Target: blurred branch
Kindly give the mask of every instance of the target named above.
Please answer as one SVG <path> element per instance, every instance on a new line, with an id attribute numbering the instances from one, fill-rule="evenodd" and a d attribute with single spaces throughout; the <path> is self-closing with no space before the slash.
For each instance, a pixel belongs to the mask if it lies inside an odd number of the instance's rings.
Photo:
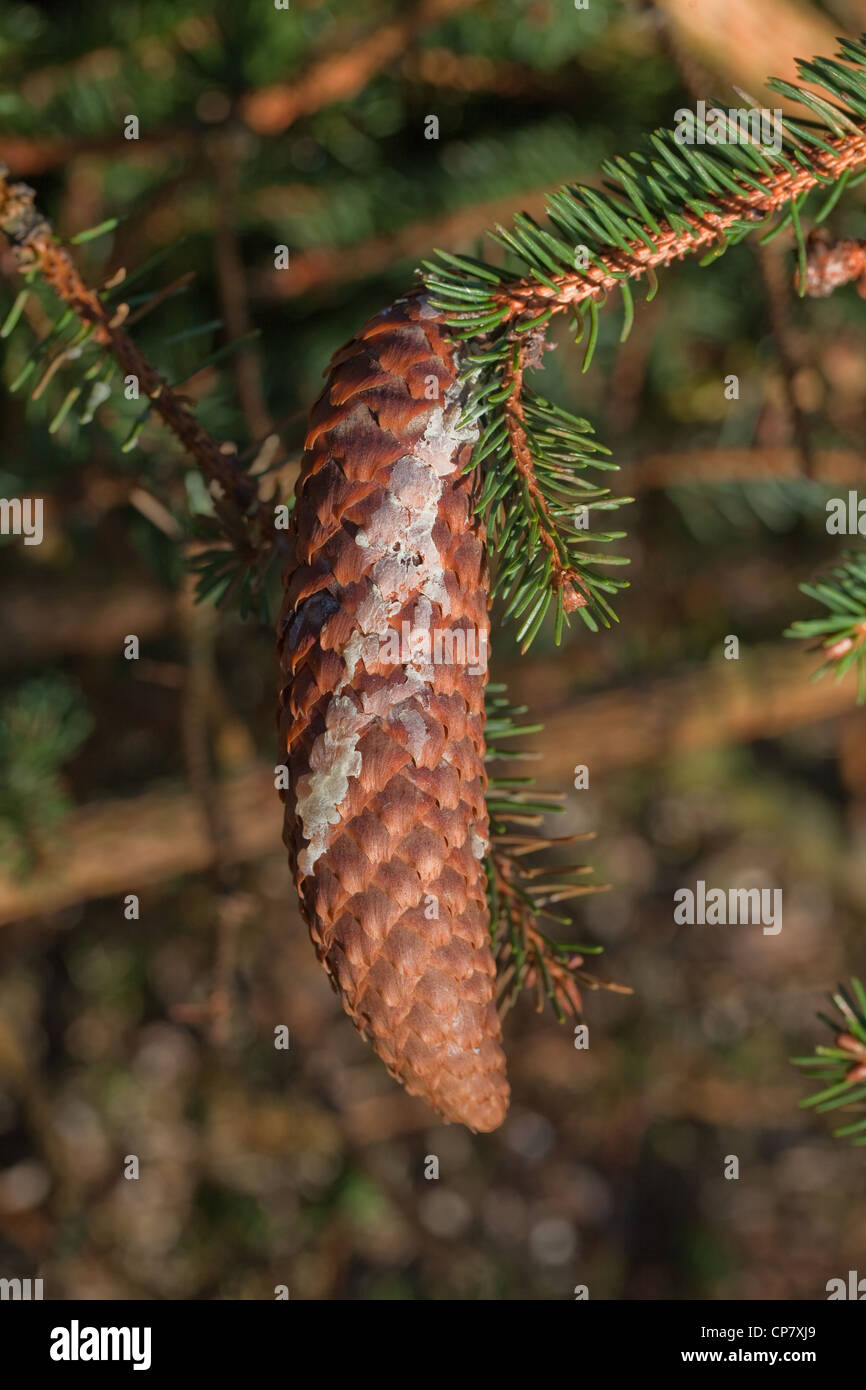
<path id="1" fill-rule="evenodd" d="M 558 785 L 570 784 L 575 762 L 589 761 L 593 777 L 710 748 L 772 736 L 848 711 L 851 697 L 843 684 L 803 682 L 803 655 L 774 644 L 745 653 L 738 662 L 715 662 L 687 674 L 593 694 L 569 709 L 546 717 L 544 740 L 537 743 L 533 773 Z M 136 798 L 95 803 L 68 815 L 63 835 L 38 879 L 22 884 L 0 876 L 0 923 L 6 923 L 92 899 L 161 883 L 180 874 L 208 871 L 213 852 L 193 796 L 175 791 L 149 791 Z M 273 815 L 274 779 L 271 765 L 259 765 L 219 783 L 229 838 L 225 862 L 236 863 L 284 852 Z M 533 663 L 526 678 L 537 683 L 544 668 Z"/>
<path id="2" fill-rule="evenodd" d="M 0 876 L 0 921 L 8 922 L 96 898 L 138 890 L 182 874 L 207 872 L 213 859 L 213 847 L 202 821 L 199 803 L 191 793 L 153 790 L 135 798 L 91 804 L 69 815 L 62 832 L 41 876 L 22 884 Z M 246 774 L 221 780 L 220 789 L 229 837 L 225 850 L 225 864 L 243 862 L 271 853 L 283 855 L 279 827 L 273 815 L 275 799 L 273 769 L 260 765 Z"/>
<path id="3" fill-rule="evenodd" d="M 427 47 L 406 55 L 400 68 L 408 81 L 470 93 L 492 93 L 500 96 L 559 104 L 573 89 L 575 73 L 571 63 L 552 73 L 540 74 L 529 66 L 505 59 L 495 59 L 480 53 L 463 54 L 443 47 Z"/>
<path id="4" fill-rule="evenodd" d="M 691 0 L 655 0 L 657 7 L 664 13 L 682 47 L 686 47 L 722 78 L 746 86 L 760 97 L 768 73 L 773 72 L 786 79 L 796 78 L 795 55 L 829 51 L 840 31 L 838 23 L 821 14 L 814 5 L 793 0 L 762 0 L 757 6 L 753 0 L 702 0 L 699 6 Z M 786 99 L 776 100 L 783 108 L 792 105 Z M 708 98 L 714 94 L 704 90 L 703 95 Z"/>
<path id="5" fill-rule="evenodd" d="M 374 76 L 396 60 L 412 41 L 427 29 L 455 14 L 476 4 L 478 0 L 421 0 L 409 13 L 393 18 L 339 52 L 325 54 L 293 82 L 274 84 L 247 94 L 240 101 L 240 115 L 247 125 L 258 134 L 273 135 L 281 133 L 302 116 L 309 115 L 337 102 L 349 100 L 360 92 Z"/>
<path id="6" fill-rule="evenodd" d="M 113 158 L 122 153 L 139 158 L 161 151 L 170 151 L 174 155 L 195 149 L 197 132 L 192 129 L 168 128 L 141 136 L 130 151 L 130 143 L 120 134 L 97 136 L 91 138 L 56 136 L 29 137 L 6 134 L 0 136 L 0 163 L 15 169 L 21 176 L 34 177 L 65 165 L 79 156 Z"/>
<path id="7" fill-rule="evenodd" d="M 803 680 L 806 662 L 805 654 L 770 645 L 743 652 L 736 662 L 720 658 L 683 675 L 670 676 L 620 689 L 611 689 L 586 697 L 571 711 L 545 715 L 545 739 L 537 745 L 539 755 L 533 770 L 539 780 L 570 782 L 573 765 L 584 762 L 591 766 L 593 776 L 692 754 L 698 750 L 778 736 L 794 728 L 834 716 L 851 708 L 850 689 L 834 682 L 813 683 Z M 511 684 L 518 694 L 522 686 L 515 675 Z"/>
<path id="8" fill-rule="evenodd" d="M 652 454 L 622 468 L 620 477 L 629 492 L 640 492 L 658 488 L 729 482 L 803 478 L 801 455 L 795 448 L 746 448 L 684 450 L 680 452 Z M 823 450 L 814 455 L 812 481 L 838 484 L 863 482 L 866 471 L 866 455 L 844 450 Z"/>
<path id="9" fill-rule="evenodd" d="M 253 133 L 265 136 L 281 134 L 296 121 L 339 101 L 349 100 L 360 92 L 372 78 L 396 61 L 418 35 L 452 15 L 477 4 L 479 0 L 422 0 L 410 14 L 393 19 L 337 51 L 323 54 L 292 82 L 269 84 L 241 96 L 236 113 Z M 0 135 L 0 161 L 30 178 L 63 165 L 78 155 L 113 157 L 121 150 L 128 156 L 129 145 L 121 133 L 89 137 Z M 480 82 L 479 64 L 487 65 L 482 70 L 491 90 L 515 90 L 517 64 L 498 64 L 494 74 L 489 59 L 452 58 L 450 65 L 443 64 L 443 84 L 465 89 L 468 81 Z M 149 132 L 136 141 L 135 155 L 161 150 L 192 151 L 213 127 L 203 123 L 185 127 L 173 126 Z M 437 62 L 421 53 L 409 74 L 427 82 L 436 81 Z M 215 38 L 212 30 L 206 29 L 201 42 Z M 86 60 L 70 66 L 81 70 Z M 57 81 L 57 69 L 49 75 Z M 32 74 L 35 79 L 49 74 Z"/>
<path id="10" fill-rule="evenodd" d="M 462 207 L 437 218 L 411 223 L 389 236 L 377 236 L 348 247 L 342 246 L 300 252 L 292 257 L 291 274 L 271 270 L 260 273 L 256 289 L 258 293 L 272 299 L 293 298 L 309 291 L 378 274 L 391 268 L 400 260 L 421 257 L 432 245 L 453 248 L 481 236 L 489 225 L 510 216 L 516 203 L 533 215 L 543 213 L 549 186 Z"/>
<path id="11" fill-rule="evenodd" d="M 142 641 L 169 628 L 174 615 L 172 595 L 152 584 L 123 582 L 86 584 L 63 575 L 60 585 L 55 575 L 34 574 L 26 580 L 4 580 L 4 601 L 0 616 L 0 671 L 50 661 L 72 653 L 93 656 L 115 655 L 127 633 L 137 633 Z M 51 612 L 51 623 L 45 624 L 45 613 Z"/>
<path id="12" fill-rule="evenodd" d="M 217 191 L 217 212 L 215 242 L 216 276 L 223 318 L 229 339 L 239 341 L 248 338 L 252 326 L 248 310 L 246 272 L 240 252 L 235 227 L 235 210 L 239 201 L 239 173 L 242 151 L 238 132 L 232 132 L 215 143 L 212 160 Z M 267 406 L 262 381 L 261 356 L 255 343 L 245 341 L 233 355 L 232 363 L 238 399 L 251 438 L 261 438 L 273 432 L 273 421 Z"/>
<path id="13" fill-rule="evenodd" d="M 795 379 L 801 363 L 793 340 L 788 309 L 791 287 L 789 269 L 776 243 L 754 247 L 763 284 L 770 328 L 776 347 L 785 394 L 791 431 L 799 452 L 803 471 L 808 478 L 814 476 L 815 461 L 808 422 L 797 398 Z"/>

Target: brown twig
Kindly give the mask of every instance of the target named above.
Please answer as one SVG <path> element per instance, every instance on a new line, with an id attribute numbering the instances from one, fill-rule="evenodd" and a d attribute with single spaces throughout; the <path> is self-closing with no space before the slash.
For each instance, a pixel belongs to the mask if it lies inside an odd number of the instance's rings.
<path id="1" fill-rule="evenodd" d="M 579 573 L 566 563 L 553 519 L 537 481 L 533 456 L 526 434 L 522 398 L 524 375 L 528 357 L 539 350 L 537 340 L 533 341 L 517 350 L 504 373 L 504 386 L 511 386 L 511 393 L 505 404 L 505 414 L 509 439 L 517 470 L 523 481 L 534 506 L 539 526 L 539 541 L 551 554 L 553 588 L 562 594 L 563 609 L 568 613 L 587 605 L 588 597 L 580 590 L 586 587 Z"/>
<path id="2" fill-rule="evenodd" d="M 80 322 L 91 327 L 93 339 L 115 358 L 123 373 L 137 378 L 140 391 L 222 498 L 224 506 L 233 514 L 235 543 L 244 560 L 253 560 L 278 543 L 273 524 L 273 508 L 260 501 L 256 484 L 240 467 L 235 445 L 218 442 L 203 428 L 185 402 L 145 358 L 121 326 L 129 313 L 125 303 L 110 312 L 97 293 L 85 284 L 67 249 L 57 241 L 47 220 L 37 210 L 33 190 L 24 184 L 11 184 L 0 167 L 0 229 L 12 246 L 21 271 L 36 270 L 49 288 L 72 310 Z"/>
<path id="3" fill-rule="evenodd" d="M 533 990 L 537 1012 L 541 1012 L 548 997 L 561 1022 L 567 1014 L 581 1015 L 582 1007 L 579 985 L 621 993 L 632 993 L 629 987 L 604 981 L 581 970 L 584 957 L 556 943 L 542 931 L 538 920 L 553 904 L 580 896 L 608 891 L 608 884 L 576 884 L 567 882 L 539 885 L 533 881 L 552 872 L 549 867 L 528 868 L 521 860 L 523 856 L 590 836 L 569 836 L 556 839 L 507 834 L 496 837 L 491 859 L 501 905 L 493 943 L 497 966 L 497 1007 L 501 1017 L 506 1014 L 524 989 Z M 584 866 L 572 866 L 559 874 L 592 872 Z M 527 900 L 527 891 L 531 891 L 532 903 Z"/>

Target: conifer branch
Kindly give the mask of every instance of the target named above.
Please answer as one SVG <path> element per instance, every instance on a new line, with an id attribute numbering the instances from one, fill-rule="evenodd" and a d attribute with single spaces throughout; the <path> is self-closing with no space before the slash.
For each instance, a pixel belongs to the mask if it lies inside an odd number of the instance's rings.
<path id="1" fill-rule="evenodd" d="M 533 778 L 496 775 L 490 777 L 487 797 L 492 839 L 486 862 L 491 944 L 497 967 L 497 1001 L 499 1014 L 504 1017 L 524 989 L 533 991 L 538 1012 L 542 1010 L 546 996 L 560 1023 L 568 1013 L 579 1015 L 583 1008 L 578 984 L 631 994 L 629 987 L 607 983 L 581 970 L 585 954 L 600 954 L 603 948 L 555 940 L 540 925 L 544 919 L 561 928 L 572 926 L 570 917 L 559 908 L 559 904 L 608 890 L 609 885 L 584 881 L 593 871 L 587 864 L 531 865 L 526 861 L 537 853 L 556 850 L 593 837 L 592 833 L 551 838 L 537 832 L 545 815 L 564 811 L 562 795 L 535 791 Z M 507 752 L 499 745 L 505 740 L 537 732 L 543 726 L 522 724 L 518 720 L 527 713 L 525 706 L 511 706 L 503 684 L 487 686 L 487 763 L 514 762 L 533 758 L 530 751 Z"/>
<path id="2" fill-rule="evenodd" d="M 813 584 L 801 584 L 801 591 L 826 607 L 827 615 L 822 618 L 795 621 L 784 635 L 796 639 L 822 638 L 817 648 L 823 652 L 824 662 L 813 674 L 813 679 L 818 679 L 831 670 L 839 681 L 852 667 L 857 671 L 858 704 L 866 703 L 866 558 L 861 554 L 846 556 L 843 564 Z"/>
<path id="3" fill-rule="evenodd" d="M 508 435 L 517 470 L 537 515 L 539 541 L 549 553 L 552 570 L 552 583 L 554 591 L 561 595 L 563 610 L 568 613 L 587 605 L 587 599 L 583 591 L 583 581 L 577 569 L 568 564 L 564 554 L 565 548 L 559 538 L 546 501 L 537 479 L 532 452 L 526 433 L 523 395 L 526 348 L 517 348 L 504 374 L 505 384 L 509 392 L 505 405 Z"/>
<path id="4" fill-rule="evenodd" d="M 9 184 L 5 171 L 0 171 L 0 228 L 13 247 L 22 271 L 36 270 L 45 284 L 70 308 L 81 323 L 90 326 L 93 339 L 112 354 L 125 374 L 136 376 L 141 393 L 153 402 L 153 407 L 190 456 L 195 459 L 206 478 L 217 483 L 245 512 L 255 499 L 255 483 L 232 464 L 233 446 L 221 445 L 207 433 L 190 410 L 140 352 L 121 326 L 128 316 L 128 306 L 122 304 L 112 313 L 84 282 L 67 249 L 54 236 L 49 223 L 36 209 L 34 192 L 27 184 Z"/>
<path id="5" fill-rule="evenodd" d="M 833 1131 L 834 1137 L 847 1139 L 856 1147 L 866 1146 L 866 1116 L 863 1111 L 866 1100 L 866 991 L 858 978 L 852 978 L 850 990 L 843 986 L 829 998 L 837 1016 L 818 1015 L 834 1035 L 834 1046 L 817 1045 L 812 1056 L 791 1058 L 791 1062 L 815 1080 L 830 1082 L 799 1103 L 802 1108 L 813 1108 L 819 1114 L 846 1108 L 854 1110 L 855 1120 Z"/>
<path id="6" fill-rule="evenodd" d="M 124 376 L 136 377 L 139 392 L 183 447 L 211 487 L 216 515 L 215 525 L 201 517 L 198 528 L 201 534 L 229 543 L 242 565 L 256 571 L 252 583 L 260 586 L 266 568 L 280 544 L 274 525 L 274 506 L 261 500 L 256 480 L 241 466 L 235 444 L 218 442 L 200 423 L 186 401 L 147 360 L 123 327 L 132 317 L 127 303 L 111 306 L 84 281 L 67 248 L 56 238 L 50 224 L 37 209 L 34 191 L 26 184 L 8 182 L 8 171 L 0 165 L 0 229 L 12 247 L 21 271 L 32 278 L 36 274 L 75 317 L 82 329 L 74 342 L 92 341 L 118 365 Z M 204 575 L 209 570 L 227 581 L 224 551 L 212 551 L 198 558 L 197 565 Z M 60 347 L 36 388 L 40 394 L 49 379 L 67 360 L 68 350 Z M 113 278 L 110 289 L 123 281 Z"/>
<path id="7" fill-rule="evenodd" d="M 814 152 L 812 167 L 784 168 L 758 176 L 757 187 L 744 187 L 734 195 L 710 197 L 698 213 L 689 210 L 688 199 L 678 213 L 676 226 L 662 217 L 643 227 L 646 237 L 633 237 L 620 247 L 599 251 L 585 270 L 551 277 L 550 283 L 538 283 L 530 277 L 514 281 L 491 295 L 493 305 L 506 309 L 501 321 L 506 324 L 529 314 L 560 313 L 591 298 L 596 299 L 620 287 L 624 277 L 638 279 L 685 257 L 713 249 L 733 234 L 742 235 L 818 187 L 837 183 L 843 176 L 866 165 L 866 128 L 827 141 L 827 148 Z"/>
<path id="8" fill-rule="evenodd" d="M 635 318 L 630 280 L 648 280 L 651 300 L 657 290 L 656 270 L 699 252 L 705 265 L 769 220 L 778 217 L 765 242 L 790 225 L 796 244 L 800 294 L 806 293 L 810 263 L 801 220 L 806 201 L 819 187 L 830 192 L 814 221 L 821 223 L 845 189 L 862 179 L 866 165 L 866 42 L 841 41 L 839 59 L 818 58 L 797 64 L 802 79 L 828 95 L 774 78 L 767 85 L 808 110 L 807 121 L 779 120 L 778 142 L 760 144 L 751 131 L 741 132 L 738 112 L 713 107 L 692 115 L 693 131 L 656 131 L 637 153 L 602 164 L 608 180 L 603 191 L 579 184 L 564 187 L 548 198 L 546 227 L 520 212 L 509 230 L 498 225 L 492 235 L 526 273 L 441 251 L 423 269 L 427 290 L 453 334 L 470 342 L 469 366 L 482 381 L 474 385 L 472 418 L 484 423 L 474 462 L 485 474 L 483 502 L 488 508 L 494 551 L 500 551 L 499 589 L 508 591 L 507 615 L 523 618 L 519 634 L 526 648 L 536 635 L 552 601 L 556 600 L 555 640 L 558 644 L 569 611 L 578 610 L 591 627 L 616 617 L 605 597 L 623 584 L 594 576 L 593 567 L 623 561 L 584 554 L 566 534 L 567 510 L 540 498 L 534 481 L 548 465 L 561 494 L 570 470 L 572 487 L 589 460 L 585 435 L 590 429 L 539 398 L 531 402 L 538 429 L 526 428 L 531 401 L 523 378 L 526 366 L 540 366 L 547 326 L 554 315 L 571 312 L 578 342 L 586 338 L 583 371 L 590 366 L 598 341 L 600 309 L 612 289 L 622 294 L 624 340 Z M 598 490 L 589 506 L 613 508 L 619 501 Z M 556 447 L 565 421 L 572 447 L 567 457 Z M 801 428 L 803 458 L 810 459 L 809 441 Z M 615 537 L 591 535 L 584 540 L 609 540 Z"/>

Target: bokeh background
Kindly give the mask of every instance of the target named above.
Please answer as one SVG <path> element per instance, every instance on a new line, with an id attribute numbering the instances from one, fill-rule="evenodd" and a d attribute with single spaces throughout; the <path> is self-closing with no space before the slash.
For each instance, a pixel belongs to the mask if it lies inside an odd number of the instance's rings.
<path id="1" fill-rule="evenodd" d="M 73 377 L 62 367 L 34 401 L 12 385 L 57 316 L 49 298 L 30 300 L 21 327 L 0 346 L 0 494 L 46 497 L 43 544 L 4 544 L 0 623 L 0 1276 L 43 1277 L 46 1298 L 260 1299 L 284 1283 L 298 1299 L 565 1299 L 582 1283 L 596 1299 L 822 1298 L 827 1281 L 863 1264 L 863 1154 L 831 1140 L 829 1119 L 797 1108 L 808 1087 L 787 1060 L 825 1039 L 814 1014 L 840 980 L 866 969 L 866 728 L 852 682 L 808 682 L 817 659 L 780 635 L 791 619 L 817 614 L 796 587 L 840 557 L 840 541 L 825 534 L 825 502 L 862 479 L 866 313 L 853 288 L 816 303 L 793 296 L 791 244 L 782 236 L 764 249 L 746 243 L 706 271 L 688 263 L 667 274 L 624 345 L 612 313 L 588 375 L 567 341 L 545 359 L 545 391 L 591 418 L 621 466 L 632 586 L 619 601 L 620 627 L 594 636 L 576 625 L 557 652 L 547 631 L 525 659 L 496 624 L 493 670 L 546 726 L 535 739 L 539 785 L 566 795 L 552 833 L 598 832 L 580 851 L 609 891 L 581 900 L 571 937 L 605 948 L 591 970 L 635 993 L 586 992 L 590 1050 L 575 1051 L 571 1029 L 522 1001 L 505 1023 L 513 1099 L 509 1121 L 492 1137 L 443 1126 L 392 1082 L 342 1014 L 301 925 L 280 839 L 281 811 L 274 789 L 276 670 L 268 627 L 191 602 L 178 523 L 207 500 L 172 438 L 152 424 L 126 454 L 132 407 L 110 400 L 89 427 L 72 413 L 47 433 Z M 545 191 L 573 177 L 597 181 L 599 164 L 700 96 L 732 97 L 732 82 L 763 100 L 760 80 L 866 26 L 856 0 L 661 0 L 655 4 L 560 0 L 437 0 L 270 4 L 152 0 L 97 7 L 8 2 L 0 16 L 0 156 L 67 237 L 119 215 L 119 227 L 75 250 L 92 284 L 161 255 L 139 285 L 169 291 L 132 329 L 147 355 L 188 393 L 210 430 L 264 456 L 290 486 L 308 409 L 330 354 L 373 312 L 404 290 L 433 247 L 478 253 L 485 229 L 521 208 L 540 215 Z M 701 877 L 711 885 L 783 887 L 784 930 L 674 926 L 671 894 Z M 837 234 L 866 236 L 864 188 L 844 198 L 830 224 Z M 8 249 L 0 250 L 0 317 L 17 291 Z M 290 247 L 290 270 L 273 270 L 274 245 Z M 213 365 L 200 363 L 237 337 L 242 347 Z M 572 788 L 575 765 L 589 765 L 590 789 Z M 124 660 L 126 635 L 140 637 L 141 659 Z M 424 1180 L 425 1156 L 439 1156 L 440 1180 Z M 122 138 L 127 115 L 139 116 L 140 140 Z M 739 1156 L 740 1179 L 724 1180 L 725 1156 Z M 276 1025 L 290 1028 L 289 1051 L 273 1048 Z M 129 1154 L 140 1157 L 140 1180 L 122 1177 Z M 726 636 L 739 637 L 739 661 L 723 658 Z M 723 396 L 728 374 L 740 377 L 739 400 Z M 140 896 L 139 919 L 124 916 L 127 894 Z M 439 140 L 423 138 L 428 115 L 439 117 Z"/>

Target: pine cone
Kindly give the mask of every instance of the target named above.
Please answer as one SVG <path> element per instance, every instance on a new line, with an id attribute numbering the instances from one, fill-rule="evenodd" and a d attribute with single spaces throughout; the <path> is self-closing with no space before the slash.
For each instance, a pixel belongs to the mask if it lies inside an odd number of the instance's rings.
<path id="1" fill-rule="evenodd" d="M 443 1117 L 482 1132 L 498 1127 L 508 1107 L 508 1088 L 494 993 L 495 968 L 489 938 L 483 862 L 488 835 L 483 758 L 489 586 L 484 538 L 474 514 L 475 480 L 464 472 L 478 428 L 459 425 L 462 397 L 455 348 L 426 299 L 409 295 L 379 314 L 333 358 L 326 388 L 312 410 L 294 514 L 294 558 L 287 574 L 279 641 L 284 674 L 281 722 L 289 767 L 285 835 L 302 905 L 318 953 L 356 1026 L 408 1092 L 421 1097 Z"/>

